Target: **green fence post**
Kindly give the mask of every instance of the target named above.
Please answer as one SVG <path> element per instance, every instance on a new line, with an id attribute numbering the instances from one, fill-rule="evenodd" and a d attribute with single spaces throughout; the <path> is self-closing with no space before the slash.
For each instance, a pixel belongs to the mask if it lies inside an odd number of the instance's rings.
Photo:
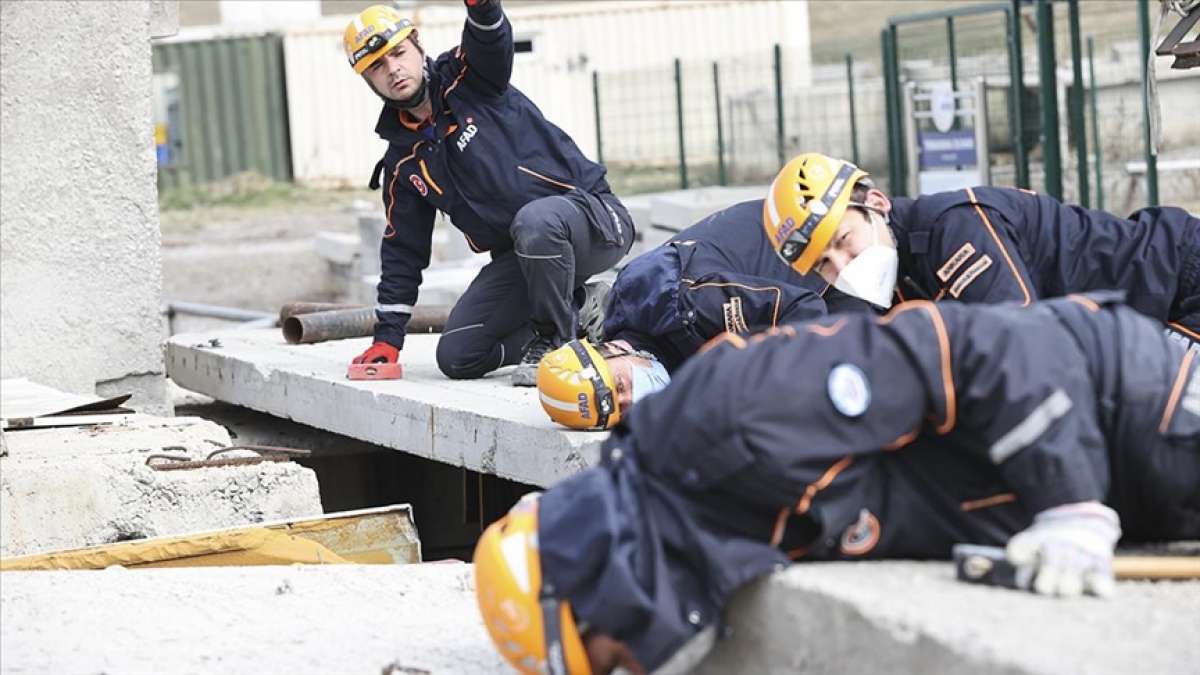
<path id="1" fill-rule="evenodd" d="M 1104 187 L 1102 169 L 1103 158 L 1101 149 L 1097 99 L 1097 92 L 1098 88 L 1095 74 L 1094 63 L 1093 38 L 1090 34 L 1087 40 L 1088 50 L 1090 89 L 1090 102 L 1092 122 L 1093 144 L 1095 159 L 1096 208 L 1104 210 Z"/>
<path id="2" fill-rule="evenodd" d="M 712 64 L 715 109 L 718 173 L 718 183 L 722 186 L 727 185 L 727 172 L 724 155 L 724 139 L 722 117 L 722 100 L 720 86 L 719 64 L 715 60 Z"/>
<path id="3" fill-rule="evenodd" d="M 1158 194 L 1157 151 L 1153 144 L 1151 125 L 1151 119 L 1149 83 L 1149 68 L 1153 67 L 1149 52 L 1151 47 L 1150 42 L 1148 0 L 1138 0 L 1138 15 L 1143 110 L 1145 150 L 1146 162 L 1146 177 L 1148 205 L 1155 206 L 1159 204 Z"/>
<path id="4" fill-rule="evenodd" d="M 956 47 L 954 20 L 953 15 L 946 17 L 946 27 L 948 48 L 949 60 L 949 74 L 952 90 L 957 91 L 957 70 Z M 955 121 L 956 126 L 958 121 L 956 116 Z"/>
<path id="5" fill-rule="evenodd" d="M 1037 21 L 1039 56 L 1039 83 L 1042 120 L 1042 143 L 1045 179 L 1045 192 L 1056 199 L 1062 200 L 1061 154 L 1057 102 L 1056 59 L 1055 55 L 1053 17 L 1053 7 L 1050 0 L 1037 0 Z"/>
<path id="6" fill-rule="evenodd" d="M 859 165 L 860 163 L 856 117 L 855 94 L 854 89 L 854 70 L 853 57 L 851 53 L 847 52 L 845 56 L 847 73 L 850 131 L 851 137 L 852 159 L 855 165 Z"/>
<path id="7" fill-rule="evenodd" d="M 1020 9 L 1021 0 L 1012 0 L 1011 10 L 1006 16 L 1008 35 L 1010 78 L 1010 126 L 1013 143 L 1015 182 L 1018 188 L 1030 189 L 1028 157 L 1024 145 L 1024 99 L 1022 25 Z"/>
<path id="8" fill-rule="evenodd" d="M 679 163 L 681 189 L 687 189 L 689 184 L 688 179 L 685 144 L 683 99 L 682 86 L 682 72 L 680 58 L 675 58 L 674 63 L 675 91 L 676 95 Z"/>
<path id="9" fill-rule="evenodd" d="M 1070 109 L 1070 122 L 1073 129 L 1076 143 L 1079 189 L 1079 203 L 1090 208 L 1089 171 L 1087 156 L 1087 139 L 1084 106 L 1084 96 L 1078 0 L 1068 0 L 1068 10 L 1073 72 L 1072 95 L 1069 99 Z"/>
<path id="10" fill-rule="evenodd" d="M 595 128 L 596 140 L 597 163 L 604 164 L 603 156 L 601 112 L 599 81 L 598 72 L 593 70 L 592 78 Z"/>
<path id="11" fill-rule="evenodd" d="M 774 76 L 776 107 L 776 133 L 777 155 L 777 167 L 782 167 L 786 160 L 784 144 L 785 133 L 784 120 L 784 111 L 782 77 L 782 53 L 780 44 L 776 43 L 773 48 L 774 60 Z"/>
<path id="12" fill-rule="evenodd" d="M 886 28 L 881 31 L 881 55 L 885 97 L 885 119 L 887 135 L 888 167 L 890 192 L 894 195 L 903 193 L 903 182 L 900 178 L 897 159 L 899 155 L 899 145 L 902 141 L 898 138 L 899 132 L 896 126 L 896 116 L 893 109 L 898 104 L 896 91 L 897 87 L 893 77 L 892 55 L 891 44 L 893 33 L 891 28 Z"/>

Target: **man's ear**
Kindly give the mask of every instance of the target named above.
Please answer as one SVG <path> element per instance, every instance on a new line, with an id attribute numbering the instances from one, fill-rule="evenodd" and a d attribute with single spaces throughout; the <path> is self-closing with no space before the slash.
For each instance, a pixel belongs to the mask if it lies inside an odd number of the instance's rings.
<path id="1" fill-rule="evenodd" d="M 874 208 L 884 213 L 889 213 L 891 208 L 891 203 L 887 195 L 877 188 L 871 188 L 868 192 L 864 201 L 866 205 Z"/>

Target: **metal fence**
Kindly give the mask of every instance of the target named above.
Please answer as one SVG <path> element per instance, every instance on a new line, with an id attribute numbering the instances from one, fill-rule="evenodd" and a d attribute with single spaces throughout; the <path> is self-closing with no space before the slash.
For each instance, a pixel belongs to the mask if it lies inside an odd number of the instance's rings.
<path id="1" fill-rule="evenodd" d="M 152 54 L 153 71 L 157 75 L 173 75 L 157 95 L 166 99 L 166 138 L 159 138 L 169 147 L 160 153 L 159 186 L 165 188 L 214 181 L 244 172 L 254 172 L 279 181 L 291 180 L 287 105 L 281 39 L 277 34 L 155 44 Z"/>
<path id="2" fill-rule="evenodd" d="M 982 77 L 988 90 L 989 131 L 988 146 L 994 184 L 1021 185 L 1120 213 L 1156 200 L 1147 188 L 1145 161 L 1145 122 L 1142 105 L 1142 49 L 1139 43 L 1138 2 L 1043 3 L 1052 18 L 1054 31 L 1038 36 L 1038 7 L 1017 3 L 963 5 L 970 13 L 945 12 L 893 22 L 896 44 L 894 74 L 900 82 L 946 80 L 962 86 Z M 596 74 L 593 78 L 598 151 L 619 194 L 702 186 L 766 183 L 786 158 L 808 149 L 855 160 L 890 187 L 897 173 L 896 150 L 889 135 L 885 51 L 877 41 L 875 49 L 840 54 L 814 38 L 811 72 L 789 73 L 787 51 L 769 45 L 740 56 L 713 61 L 678 61 L 641 69 Z M 1200 116 L 1193 114 L 1200 86 L 1200 70 L 1170 71 L 1168 61 L 1156 61 L 1159 105 L 1164 113 L 1159 157 L 1181 169 L 1162 173 L 1159 201 L 1200 206 L 1200 169 L 1187 169 L 1200 155 Z M 1079 12 L 1081 87 L 1074 87 L 1069 12 Z M 1042 64 L 1048 65 L 1053 97 L 1040 90 Z M 1011 82 L 1018 70 L 1022 74 L 1019 101 Z M 701 99 L 688 94 L 705 91 Z"/>

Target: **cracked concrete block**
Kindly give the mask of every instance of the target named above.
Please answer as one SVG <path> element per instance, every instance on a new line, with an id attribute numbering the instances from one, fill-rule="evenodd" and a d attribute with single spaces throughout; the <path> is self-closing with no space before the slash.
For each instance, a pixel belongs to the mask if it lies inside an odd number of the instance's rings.
<path id="1" fill-rule="evenodd" d="M 12 556 L 313 515 L 322 513 L 316 477 L 312 471 L 289 462 L 159 472 L 145 464 L 151 454 L 162 453 L 202 460 L 215 449 L 232 445 L 226 429 L 205 420 L 134 415 L 125 424 L 33 430 L 5 434 L 10 453 L 0 461 L 0 556 Z"/>

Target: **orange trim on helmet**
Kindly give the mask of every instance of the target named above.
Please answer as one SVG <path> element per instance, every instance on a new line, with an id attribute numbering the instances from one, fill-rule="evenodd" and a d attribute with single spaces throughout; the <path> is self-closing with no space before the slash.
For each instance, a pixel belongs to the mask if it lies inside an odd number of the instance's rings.
<path id="1" fill-rule="evenodd" d="M 1196 352 L 1189 348 L 1186 352 L 1183 358 L 1159 426 L 1158 430 L 1160 434 L 1165 434 L 1173 417 L 1181 396 L 1187 372 Z"/>
<path id="2" fill-rule="evenodd" d="M 1010 270 L 1016 279 L 1024 295 L 1024 305 L 1027 306 L 1032 302 L 1032 296 L 1023 279 L 1017 269 L 1009 252 L 999 237 L 997 232 L 990 220 L 982 209 L 972 189 L 966 188 L 969 199 L 995 242 L 1003 255 Z"/>

